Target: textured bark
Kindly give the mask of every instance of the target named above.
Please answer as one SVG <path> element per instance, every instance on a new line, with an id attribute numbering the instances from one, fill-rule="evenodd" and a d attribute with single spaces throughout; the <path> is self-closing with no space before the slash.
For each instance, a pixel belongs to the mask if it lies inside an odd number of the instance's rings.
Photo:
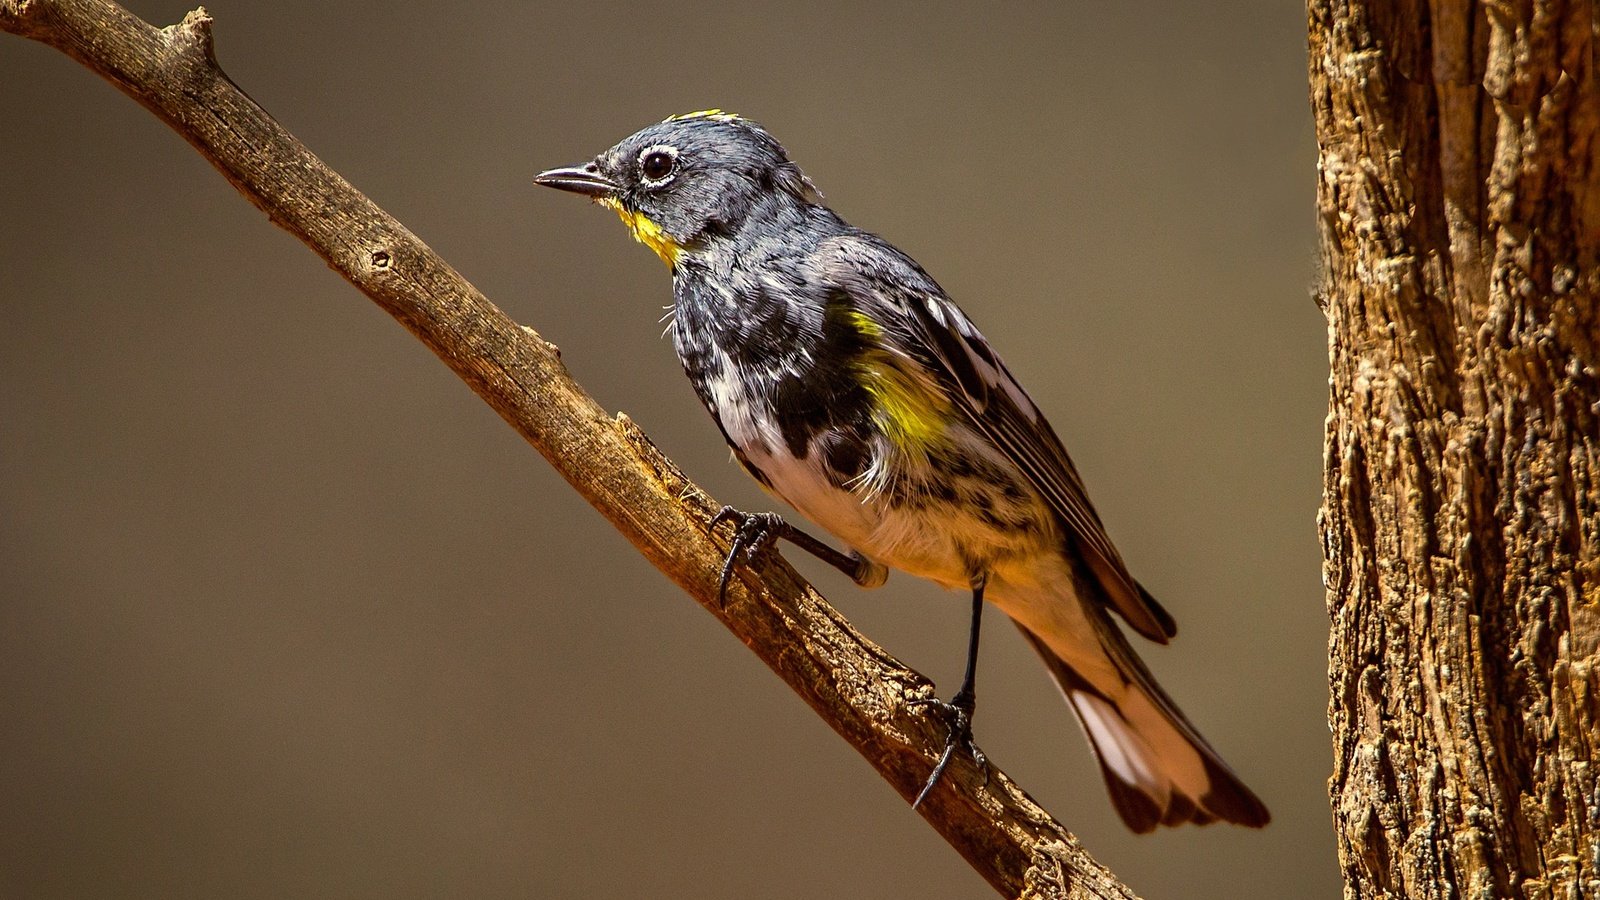
<path id="1" fill-rule="evenodd" d="M 52 45 L 96 72 L 150 110 L 196 147 L 246 197 L 410 330 L 526 439 L 652 562 L 730 629 L 909 800 L 918 791 L 944 745 L 944 723 L 906 706 L 909 699 L 932 696 L 932 685 L 861 636 L 782 561 L 768 557 L 735 579 L 725 611 L 717 601 L 718 574 L 726 545 L 712 540 L 708 520 L 716 505 L 672 465 L 626 417 L 610 417 L 569 376 L 555 347 L 513 322 L 409 231 L 328 168 L 225 77 L 213 56 L 209 17 L 200 9 L 180 25 L 157 30 L 107 0 L 0 0 L 0 28 Z M 969 759 L 959 760 L 920 809 L 922 816 L 1002 895 L 1035 898 L 1132 898 L 1133 894 L 1083 851 L 1076 840 L 999 770 L 978 771 Z"/>
<path id="2" fill-rule="evenodd" d="M 1330 616 L 1330 679 L 1335 768 L 1330 785 L 1340 856 L 1350 897 L 1600 898 L 1600 796 L 1594 764 L 1600 734 L 1600 313 L 1600 90 L 1596 84 L 1597 11 L 1591 3 L 1535 0 L 1487 4 L 1310 0 L 1310 71 L 1320 162 L 1318 203 L 1332 374 L 1321 525 Z"/>

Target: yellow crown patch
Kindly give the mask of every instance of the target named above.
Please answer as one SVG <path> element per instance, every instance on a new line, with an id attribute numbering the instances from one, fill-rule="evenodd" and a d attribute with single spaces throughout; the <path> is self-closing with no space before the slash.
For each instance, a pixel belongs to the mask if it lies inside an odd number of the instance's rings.
<path id="1" fill-rule="evenodd" d="M 664 121 L 677 121 L 704 118 L 719 121 L 734 121 L 740 118 L 737 114 L 729 113 L 717 108 L 712 108 L 670 116 Z"/>

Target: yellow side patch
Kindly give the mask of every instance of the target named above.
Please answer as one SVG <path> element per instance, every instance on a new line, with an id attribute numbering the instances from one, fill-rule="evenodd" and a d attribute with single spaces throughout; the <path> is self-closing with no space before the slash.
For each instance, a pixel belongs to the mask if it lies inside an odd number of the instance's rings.
<path id="1" fill-rule="evenodd" d="M 644 244 L 657 254 L 669 267 L 673 267 L 682 247 L 654 221 L 641 213 L 630 211 L 614 198 L 603 198 L 599 202 L 615 211 L 636 240 Z"/>
<path id="2" fill-rule="evenodd" d="M 920 455 L 942 441 L 951 418 L 950 400 L 934 385 L 908 368 L 910 364 L 880 347 L 857 362 L 857 369 L 868 393 L 876 403 L 875 417 L 892 444 L 903 452 Z M 859 310 L 846 314 L 852 327 L 877 345 L 882 336 L 882 328 Z"/>

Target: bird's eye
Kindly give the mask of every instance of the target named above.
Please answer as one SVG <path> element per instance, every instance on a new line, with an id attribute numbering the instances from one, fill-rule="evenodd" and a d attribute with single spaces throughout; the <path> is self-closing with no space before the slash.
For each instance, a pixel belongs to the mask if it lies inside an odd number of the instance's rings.
<path id="1" fill-rule="evenodd" d="M 671 152 L 661 149 L 649 150 L 641 157 L 640 166 L 641 174 L 647 179 L 653 181 L 659 181 L 666 178 L 673 172 L 676 162 L 675 156 Z"/>

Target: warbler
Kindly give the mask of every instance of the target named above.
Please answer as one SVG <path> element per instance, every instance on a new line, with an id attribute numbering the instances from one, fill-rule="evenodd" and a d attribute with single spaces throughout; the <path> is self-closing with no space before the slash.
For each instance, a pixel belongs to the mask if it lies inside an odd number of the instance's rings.
<path id="1" fill-rule="evenodd" d="M 770 491 L 849 546 L 847 555 L 767 514 L 723 513 L 739 524 L 722 576 L 724 591 L 733 565 L 781 535 L 816 553 L 869 587 L 882 583 L 890 567 L 972 594 L 971 628 L 964 682 L 949 702 L 931 701 L 949 714 L 949 740 L 917 803 L 935 786 L 957 748 L 964 745 L 984 764 L 970 736 L 981 618 L 985 600 L 1009 615 L 1041 657 L 1088 735 L 1116 810 L 1133 831 L 1220 820 L 1260 828 L 1270 813 L 1213 750 L 1154 679 L 1110 616 L 1114 613 L 1140 635 L 1163 645 L 1176 634 L 1174 619 L 1126 570 L 1055 431 L 979 330 L 916 261 L 880 237 L 845 223 L 769 131 L 747 118 L 708 109 L 647 126 L 584 164 L 541 172 L 535 183 L 584 195 L 615 211 L 633 235 L 665 261 L 673 277 L 672 342 L 693 388 L 745 469 Z"/>

